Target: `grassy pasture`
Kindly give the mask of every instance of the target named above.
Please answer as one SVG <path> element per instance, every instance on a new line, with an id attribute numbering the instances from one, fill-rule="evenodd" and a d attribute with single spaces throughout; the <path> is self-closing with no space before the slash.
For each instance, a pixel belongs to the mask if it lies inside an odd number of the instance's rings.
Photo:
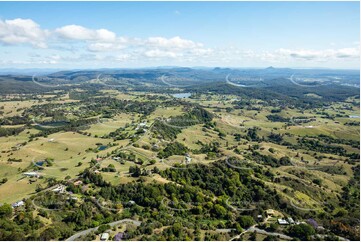
<path id="1" fill-rule="evenodd" d="M 182 130 L 182 131 L 183 132 L 178 135 L 176 140 L 181 143 L 182 143 L 191 149 L 198 149 L 202 147 L 196 143 L 198 140 L 206 144 L 218 139 L 218 135 L 214 132 L 213 131 L 205 132 L 202 129 L 202 125 L 194 125 Z"/>
<path id="2" fill-rule="evenodd" d="M 96 155 L 103 155 L 110 151 L 116 147 L 106 149 L 97 153 L 85 151 L 89 148 L 96 148 L 98 143 L 106 144 L 113 141 L 112 140 L 89 137 L 76 133 L 66 132 L 49 135 L 48 138 L 40 138 L 29 143 L 16 151 L 13 151 L 9 158 L 22 159 L 22 162 L 14 162 L 11 164 L 6 164 L 4 159 L 2 159 L 0 165 L 3 171 L 11 169 L 6 166 L 11 166 L 12 175 L 8 177 L 15 180 L 21 179 L 22 175 L 21 173 L 14 173 L 14 168 L 17 172 L 18 167 L 22 170 L 32 166 L 34 162 L 35 162 L 49 158 L 54 158 L 53 166 L 45 167 L 38 172 L 45 177 L 53 177 L 59 180 L 63 180 L 66 176 L 75 177 L 80 172 L 84 170 L 88 165 L 91 159 L 96 157 Z M 35 186 L 34 184 L 27 184 L 27 178 L 20 180 L 22 184 L 21 188 L 16 187 L 13 196 L 6 196 L 7 198 L 14 199 L 19 199 L 26 194 L 34 192 Z M 4 184 L 0 189 L 5 189 L 9 185 Z M 79 166 L 78 166 L 79 162 L 83 163 Z M 14 183 L 9 180 L 8 183 Z"/>
<path id="3" fill-rule="evenodd" d="M 127 124 L 131 124 L 133 116 L 128 114 L 122 113 L 110 119 L 100 119 L 100 122 L 89 126 L 91 127 L 85 131 L 88 132 L 92 134 L 93 135 L 102 136 L 114 131 L 119 128 L 123 127 Z"/>
<path id="4" fill-rule="evenodd" d="M 153 120 L 157 118 L 168 118 L 181 115 L 184 113 L 182 110 L 183 107 L 181 106 L 176 106 L 172 107 L 158 107 L 149 117 L 150 120 Z"/>

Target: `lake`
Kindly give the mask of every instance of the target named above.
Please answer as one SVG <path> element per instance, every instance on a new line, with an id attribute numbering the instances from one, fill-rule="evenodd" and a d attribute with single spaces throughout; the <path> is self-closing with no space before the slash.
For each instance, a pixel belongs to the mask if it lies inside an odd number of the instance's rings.
<path id="1" fill-rule="evenodd" d="M 99 152 L 100 151 L 104 150 L 108 147 L 104 145 L 100 146 L 98 148 Z"/>
<path id="2" fill-rule="evenodd" d="M 177 93 L 175 94 L 171 94 L 173 97 L 178 98 L 189 98 L 191 95 L 191 93 Z"/>

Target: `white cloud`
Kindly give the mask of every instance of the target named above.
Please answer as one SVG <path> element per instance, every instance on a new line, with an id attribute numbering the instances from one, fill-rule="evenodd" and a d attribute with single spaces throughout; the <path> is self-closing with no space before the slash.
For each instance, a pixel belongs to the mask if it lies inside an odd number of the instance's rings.
<path id="1" fill-rule="evenodd" d="M 66 39 L 75 40 L 84 40 L 97 41 L 108 42 L 112 42 L 116 40 L 116 34 L 106 29 L 99 29 L 95 30 L 86 28 L 82 26 L 76 25 L 68 25 L 63 27 L 55 29 L 55 33 L 59 34 L 59 36 Z"/>
<path id="2" fill-rule="evenodd" d="M 51 30 L 42 29 L 37 23 L 30 19 L 21 19 L 17 19 L 0 21 L 0 44 L 9 45 L 22 45 L 27 44 L 39 48 L 49 48 L 47 56 L 41 55 L 37 52 L 38 56 L 31 56 L 31 63 L 47 63 L 51 64 L 60 63 L 68 64 L 82 62 L 100 63 L 125 62 L 143 63 L 147 62 L 153 65 L 155 60 L 160 63 L 187 65 L 193 63 L 200 65 L 227 65 L 242 66 L 256 63 L 260 65 L 268 65 L 277 64 L 286 66 L 293 63 L 311 66 L 315 63 L 324 63 L 325 67 L 329 62 L 336 66 L 340 63 L 345 66 L 350 62 L 353 66 L 359 62 L 360 54 L 359 42 L 350 44 L 350 48 L 337 49 L 334 45 L 331 49 L 320 50 L 310 49 L 289 49 L 283 48 L 265 51 L 238 48 L 231 46 L 223 48 L 208 48 L 201 43 L 178 36 L 167 38 L 161 36 L 144 38 L 124 37 L 106 29 L 92 29 L 77 25 L 67 25 Z M 52 56 L 48 54 L 51 50 L 58 54 Z M 71 55 L 62 55 L 71 51 Z M 19 63 L 24 60 L 20 58 Z"/>
<path id="3" fill-rule="evenodd" d="M 26 19 L 16 18 L 18 19 L 8 20 L 4 21 L 0 20 L 0 43 L 9 45 L 24 44 L 30 44 L 38 48 L 47 48 L 46 39 L 48 35 L 48 30 L 42 30 L 39 25 L 30 19 Z"/>
<path id="4" fill-rule="evenodd" d="M 157 49 L 153 50 L 150 50 L 145 52 L 144 54 L 146 57 L 153 58 L 176 58 L 182 56 L 182 54 L 180 53 L 170 51 L 166 51 Z"/>
<path id="5" fill-rule="evenodd" d="M 169 39 L 162 37 L 151 37 L 146 40 L 145 44 L 152 47 L 164 48 L 169 49 L 169 48 L 184 49 L 199 48 L 203 46 L 203 44 L 194 42 L 190 40 L 179 38 L 181 37 L 177 36 Z"/>
<path id="6" fill-rule="evenodd" d="M 340 49 L 336 51 L 336 57 L 341 58 L 359 58 L 360 56 L 360 49 L 356 48 L 342 48 L 344 49 Z"/>

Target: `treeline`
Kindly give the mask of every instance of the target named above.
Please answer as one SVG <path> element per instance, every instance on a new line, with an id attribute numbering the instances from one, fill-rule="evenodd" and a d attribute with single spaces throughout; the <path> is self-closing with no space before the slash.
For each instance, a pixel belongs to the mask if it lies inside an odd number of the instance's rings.
<path id="1" fill-rule="evenodd" d="M 286 122 L 286 123 L 290 121 L 290 119 L 289 118 L 285 118 L 279 115 L 273 114 L 272 115 L 268 115 L 266 116 L 268 120 L 272 121 L 273 122 Z"/>
<path id="2" fill-rule="evenodd" d="M 175 143 L 170 143 L 162 150 L 158 152 L 158 157 L 161 158 L 167 158 L 173 155 L 184 155 L 188 152 L 188 148 L 182 144 L 178 142 L 173 142 Z"/>
<path id="3" fill-rule="evenodd" d="M 33 121 L 27 116 L 23 116 L 15 115 L 17 116 L 5 117 L 0 119 L 0 125 L 16 125 L 25 124 L 29 124 Z"/>
<path id="4" fill-rule="evenodd" d="M 176 138 L 179 133 L 181 133 L 182 128 L 186 128 L 193 125 L 198 124 L 206 124 L 212 121 L 213 115 L 204 109 L 200 107 L 196 106 L 197 107 L 185 107 L 190 110 L 182 115 L 172 117 L 168 120 L 156 120 L 153 127 L 153 132 L 155 133 L 164 139 L 170 139 L 172 140 Z"/>
<path id="5" fill-rule="evenodd" d="M 69 131 L 76 132 L 80 131 L 89 125 L 94 124 L 98 122 L 98 118 L 91 118 L 89 119 L 73 120 L 66 122 L 62 123 L 62 125 L 58 127 L 53 127 L 49 128 L 45 127 L 46 123 L 42 126 L 43 124 L 36 125 L 35 128 L 40 130 L 40 132 L 38 133 L 32 134 L 29 136 L 31 140 L 32 139 L 38 137 L 44 136 L 45 137 L 51 134 L 56 133 L 62 131 L 67 132 Z"/>
<path id="6" fill-rule="evenodd" d="M 250 154 L 245 155 L 246 158 L 250 160 L 254 161 L 260 164 L 269 166 L 274 167 L 287 166 L 292 165 L 290 158 L 286 156 L 282 157 L 279 159 L 276 158 L 270 155 L 263 155 L 256 151 L 252 151 L 252 153 Z"/>
<path id="7" fill-rule="evenodd" d="M 343 101 L 349 97 L 354 96 L 359 96 L 359 89 L 351 87 L 336 85 L 326 85 L 322 88 L 312 89 L 312 92 L 322 97 L 322 100 L 317 99 L 310 97 L 304 95 L 311 92 L 304 87 L 300 87 L 283 78 L 269 80 L 266 86 L 252 87 L 245 88 L 241 87 L 237 87 L 221 82 L 205 83 L 202 85 L 184 88 L 187 92 L 196 93 L 208 93 L 210 92 L 220 94 L 236 95 L 243 99 L 259 99 L 268 102 L 277 100 L 277 106 L 290 106 L 302 108 L 314 108 L 323 107 L 325 103 L 337 101 Z M 248 107 L 241 103 L 235 103 L 235 107 L 240 108 Z"/>
<path id="8" fill-rule="evenodd" d="M 298 142 L 295 148 L 298 149 L 303 149 L 325 153 L 334 154 L 342 156 L 344 156 L 346 155 L 346 151 L 343 147 L 339 146 L 322 143 L 318 140 L 310 138 L 302 137 L 303 138 L 299 138 L 297 142 Z"/>
<path id="9" fill-rule="evenodd" d="M 343 139 L 333 138 L 333 137 L 322 134 L 319 135 L 314 137 L 317 138 L 328 144 L 333 144 L 331 143 L 338 144 L 342 144 L 349 145 L 354 148 L 360 148 L 360 141 L 358 140 Z M 311 136 L 310 138 L 315 138 Z"/>
<path id="10" fill-rule="evenodd" d="M 25 126 L 21 126 L 23 127 L 10 128 L 6 128 L 0 127 L 0 137 L 7 136 L 17 135 L 23 131 L 25 130 Z"/>
<path id="11" fill-rule="evenodd" d="M 181 128 L 168 125 L 165 121 L 155 120 L 152 131 L 161 138 L 171 140 L 176 139 L 177 135 L 183 130 Z"/>

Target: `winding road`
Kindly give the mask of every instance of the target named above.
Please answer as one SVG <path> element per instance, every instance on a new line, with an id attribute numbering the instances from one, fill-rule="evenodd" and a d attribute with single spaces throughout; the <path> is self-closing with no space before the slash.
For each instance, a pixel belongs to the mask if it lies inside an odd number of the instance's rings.
<path id="1" fill-rule="evenodd" d="M 230 239 L 230 241 L 239 240 L 242 235 L 248 232 L 256 232 L 260 234 L 275 236 L 280 237 L 278 238 L 284 239 L 289 241 L 293 240 L 293 238 L 289 236 L 279 233 L 272 232 L 268 232 L 268 231 L 257 228 L 256 228 L 255 225 L 252 226 L 240 234 Z"/>
<path id="2" fill-rule="evenodd" d="M 84 236 L 90 233 L 91 232 L 95 231 L 100 227 L 98 226 L 94 228 L 92 228 L 78 232 L 67 239 L 65 240 L 68 241 L 73 241 L 77 239 L 82 236 Z M 128 219 L 124 219 L 113 222 L 106 224 L 109 225 L 112 227 L 116 226 L 122 223 L 132 223 L 137 226 L 140 226 L 141 222 L 136 220 Z"/>

